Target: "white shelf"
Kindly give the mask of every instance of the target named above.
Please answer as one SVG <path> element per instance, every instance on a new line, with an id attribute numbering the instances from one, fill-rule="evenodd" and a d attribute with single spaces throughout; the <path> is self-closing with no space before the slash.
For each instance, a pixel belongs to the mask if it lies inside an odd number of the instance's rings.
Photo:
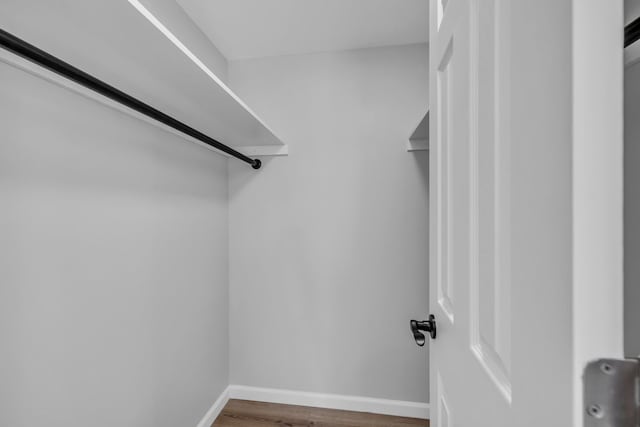
<path id="1" fill-rule="evenodd" d="M 637 41 L 624 49 L 624 56 L 625 66 L 629 67 L 639 62 L 640 60 L 640 41 Z"/>
<path id="2" fill-rule="evenodd" d="M 429 114 L 428 110 L 426 114 L 423 118 L 414 131 L 409 139 L 407 147 L 407 151 L 411 152 L 414 151 L 428 151 L 429 143 Z"/>
<path id="3" fill-rule="evenodd" d="M 175 34 L 159 31 L 164 24 L 155 25 L 128 1 L 72 2 L 52 2 L 48 0 L 33 0 L 26 2 L 0 2 L 0 27 L 57 57 L 168 114 L 227 145 L 242 151 L 242 146 L 249 146 L 255 152 L 286 152 L 282 142 L 257 115 L 214 74 L 212 69 L 184 46 L 181 51 Z M 138 114 L 117 106 L 110 101 L 8 52 L 1 49 L 0 61 L 20 68 L 140 118 Z"/>

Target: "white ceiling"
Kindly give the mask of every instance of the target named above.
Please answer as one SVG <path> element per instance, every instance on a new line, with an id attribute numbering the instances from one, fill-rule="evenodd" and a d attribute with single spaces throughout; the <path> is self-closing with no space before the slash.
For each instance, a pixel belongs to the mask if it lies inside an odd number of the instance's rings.
<path id="1" fill-rule="evenodd" d="M 428 42 L 428 0 L 177 0 L 187 13 L 226 57 L 230 60 L 258 57 L 342 50 L 360 48 Z"/>

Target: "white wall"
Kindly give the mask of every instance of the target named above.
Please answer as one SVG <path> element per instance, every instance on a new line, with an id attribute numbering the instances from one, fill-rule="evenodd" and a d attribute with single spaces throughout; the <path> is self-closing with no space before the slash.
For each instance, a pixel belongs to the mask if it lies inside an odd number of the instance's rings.
<path id="1" fill-rule="evenodd" d="M 625 133 L 624 174 L 625 187 L 624 194 L 624 225 L 625 241 L 624 245 L 625 259 L 624 275 L 625 279 L 625 354 L 634 357 L 640 355 L 640 294 L 640 147 L 640 96 L 640 64 L 636 64 L 625 69 L 625 98 L 624 129 Z"/>
<path id="2" fill-rule="evenodd" d="M 409 318 L 426 318 L 428 303 L 428 153 L 406 153 L 407 139 L 426 111 L 428 85 L 427 46 L 415 45 L 229 62 L 229 80 L 232 87 L 290 146 L 290 157 L 264 159 L 264 167 L 258 174 L 238 163 L 230 163 L 230 189 L 231 383 L 245 385 L 426 402 L 428 398 L 428 349 L 416 347 L 409 330 Z"/>
<path id="3" fill-rule="evenodd" d="M 640 16 L 640 0 L 624 0 L 625 12 L 625 16 L 624 21 L 626 25 L 631 22 Z"/>
<path id="4" fill-rule="evenodd" d="M 117 111 L 4 64 L 0 63 L 0 326 L 0 425 L 15 427 L 43 425 L 54 427 L 156 427 L 195 426 L 228 383 L 228 265 L 227 180 L 226 158 Z"/>

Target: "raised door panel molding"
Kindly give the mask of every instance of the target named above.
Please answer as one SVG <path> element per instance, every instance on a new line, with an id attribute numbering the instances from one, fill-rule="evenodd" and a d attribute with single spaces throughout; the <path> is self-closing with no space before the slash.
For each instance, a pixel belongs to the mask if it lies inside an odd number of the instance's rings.
<path id="1" fill-rule="evenodd" d="M 510 237 L 510 187 L 508 128 L 508 94 L 498 82 L 498 77 L 504 74 L 506 50 L 502 25 L 504 21 L 497 18 L 503 0 L 488 0 L 476 9 L 475 17 L 479 36 L 472 44 L 472 67 L 475 77 L 472 82 L 473 105 L 476 105 L 470 141 L 471 151 L 471 163 L 470 216 L 471 220 L 470 241 L 470 328 L 471 349 L 486 372 L 508 402 L 511 402 L 510 355 L 511 344 L 510 335 L 511 315 L 510 300 L 511 290 L 509 249 Z M 481 58 L 484 67 L 477 66 Z"/>

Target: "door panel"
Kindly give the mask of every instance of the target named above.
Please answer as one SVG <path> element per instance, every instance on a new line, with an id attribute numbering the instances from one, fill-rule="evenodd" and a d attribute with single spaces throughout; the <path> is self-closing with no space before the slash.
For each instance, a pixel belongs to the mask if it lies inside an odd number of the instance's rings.
<path id="1" fill-rule="evenodd" d="M 430 344 L 432 424 L 439 427 L 486 427 L 581 426 L 583 417 L 581 372 L 587 357 L 620 354 L 621 236 L 621 127 L 614 114 L 620 111 L 622 49 L 612 42 L 622 33 L 622 19 L 617 23 L 616 14 L 622 11 L 621 2 L 537 0 L 430 0 L 430 150 L 430 308 L 438 323 L 438 337 Z M 620 59 L 620 65 L 608 65 L 597 58 Z M 589 320 L 589 313 L 597 313 L 599 317 Z"/>
<path id="2" fill-rule="evenodd" d="M 509 267 L 509 250 L 510 232 L 509 209 L 510 177 L 508 136 L 509 132 L 508 85 L 507 59 L 509 38 L 506 29 L 507 3 L 503 0 L 483 0 L 481 6 L 473 4 L 471 50 L 471 91 L 469 96 L 472 107 L 470 133 L 470 217 L 471 227 L 469 239 L 470 249 L 470 346 L 478 361 L 507 401 L 511 403 L 510 354 L 511 343 L 510 338 L 511 313 L 510 308 L 511 281 Z"/>
<path id="3" fill-rule="evenodd" d="M 437 195 L 432 207 L 432 233 L 438 237 L 432 241 L 431 294 L 438 297 L 432 300 L 432 310 L 438 320 L 438 339 L 431 345 L 432 369 L 432 401 L 437 402 L 437 409 L 433 417 L 436 427 L 465 426 L 472 421 L 462 403 L 468 400 L 467 383 L 470 379 L 460 375 L 459 366 L 475 362 L 470 347 L 469 279 L 471 272 L 470 210 L 471 206 L 471 154 L 470 149 L 471 113 L 469 72 L 471 64 L 470 25 L 471 11 L 469 1 L 450 0 L 443 5 L 439 0 L 432 2 L 432 17 L 439 21 L 438 30 L 431 33 L 430 50 L 431 54 L 430 63 L 436 65 L 431 74 L 431 93 L 435 95 L 435 103 L 431 102 L 430 117 L 437 125 L 431 126 L 430 167 L 432 194 Z"/>
<path id="4" fill-rule="evenodd" d="M 438 228 L 438 261 L 437 265 L 438 277 L 438 289 L 437 300 L 440 307 L 451 323 L 454 318 L 453 300 L 454 301 L 451 245 L 451 220 L 450 213 L 452 209 L 450 194 L 450 187 L 452 176 L 451 150 L 452 132 L 452 94 L 453 90 L 452 83 L 453 58 L 452 42 L 450 38 L 446 50 L 437 69 L 437 94 L 439 130 L 438 138 L 439 144 L 438 157 L 437 161 L 441 172 L 441 179 L 437 194 L 439 199 Z"/>
<path id="5" fill-rule="evenodd" d="M 432 378 L 437 378 L 432 393 L 437 403 L 434 419 L 436 426 L 466 426 L 489 425 L 496 427 L 512 426 L 509 422 L 512 395 L 511 372 L 511 346 L 510 203 L 509 105 L 507 0 L 450 0 L 438 11 L 439 5 L 432 2 L 433 24 L 439 28 L 431 33 L 431 64 L 437 64 L 431 84 L 436 100 L 430 111 L 432 133 L 430 182 L 436 187 L 431 192 L 436 195 L 431 231 L 437 236 L 432 252 L 432 295 L 437 295 L 433 310 L 439 320 L 439 340 L 431 346 Z M 492 406 L 485 416 L 492 419 L 478 420 L 477 402 Z"/>
<path id="6" fill-rule="evenodd" d="M 449 409 L 449 404 L 448 400 L 447 395 L 444 389 L 444 385 L 442 379 L 440 375 L 438 375 L 437 380 L 437 394 L 436 392 L 437 400 L 437 414 L 436 421 L 437 419 L 436 427 L 452 427 L 454 424 Z"/>

